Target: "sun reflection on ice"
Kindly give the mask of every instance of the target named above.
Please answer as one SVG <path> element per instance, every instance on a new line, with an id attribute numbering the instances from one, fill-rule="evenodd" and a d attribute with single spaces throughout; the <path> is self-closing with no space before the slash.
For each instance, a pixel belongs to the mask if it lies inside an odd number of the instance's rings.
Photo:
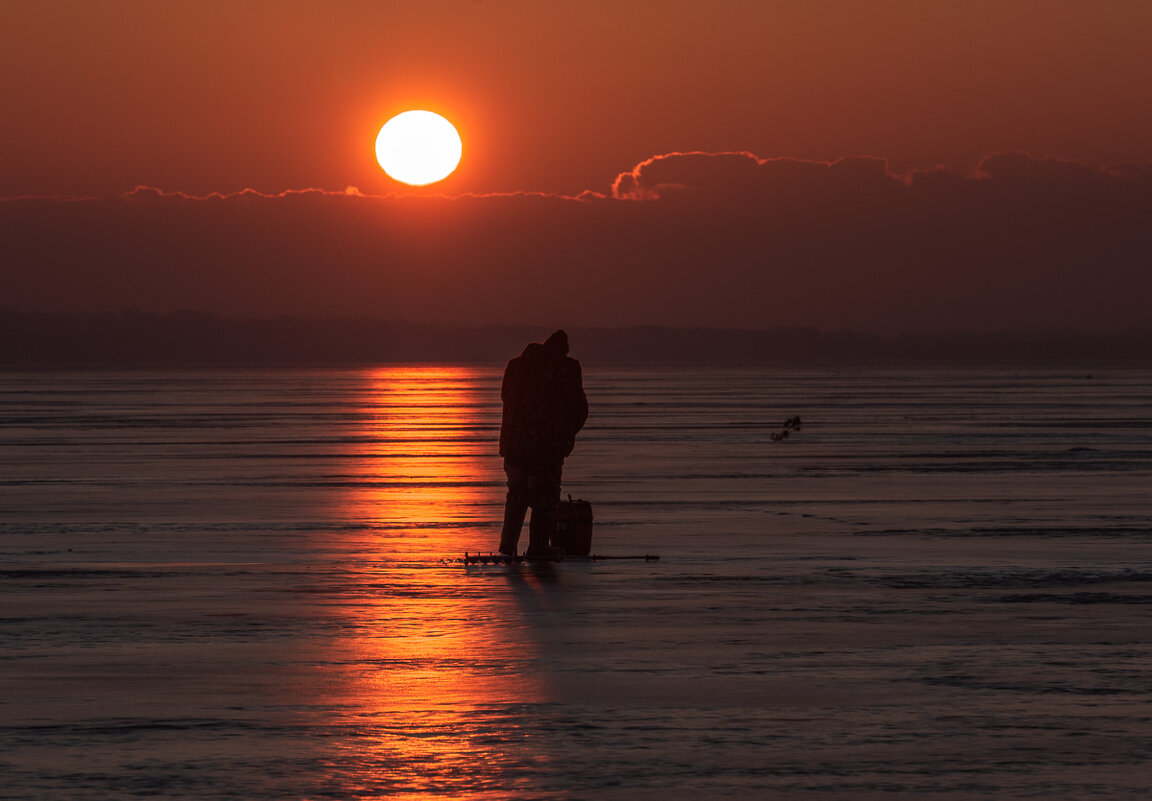
<path id="1" fill-rule="evenodd" d="M 362 432 L 348 446 L 357 473 L 343 502 L 351 507 L 346 517 L 366 520 L 361 552 L 346 574 L 357 586 L 344 588 L 333 600 L 333 610 L 340 632 L 333 655 L 336 727 L 353 735 L 337 738 L 334 771 L 347 794 L 387 792 L 392 797 L 501 797 L 531 790 L 529 778 L 547 757 L 528 741 L 518 723 L 528 706 L 545 700 L 544 688 L 535 680 L 539 656 L 505 577 L 498 572 L 479 573 L 440 561 L 495 538 L 504 496 L 494 438 L 499 421 L 498 376 L 467 367 L 382 368 L 370 374 Z"/>
<path id="2" fill-rule="evenodd" d="M 369 376 L 368 418 L 350 451 L 356 458 L 356 474 L 351 496 L 344 501 L 357 507 L 352 513 L 398 535 L 388 545 L 398 551 L 417 552 L 421 557 L 449 555 L 499 539 L 492 521 L 502 513 L 503 491 L 499 460 L 495 452 L 499 421 L 498 392 L 490 372 L 464 367 L 400 367 L 376 369 Z"/>

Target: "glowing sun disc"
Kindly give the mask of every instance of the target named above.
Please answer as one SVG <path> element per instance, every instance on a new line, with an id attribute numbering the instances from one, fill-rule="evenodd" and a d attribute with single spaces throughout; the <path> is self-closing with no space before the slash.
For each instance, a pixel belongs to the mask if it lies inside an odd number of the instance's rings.
<path id="1" fill-rule="evenodd" d="M 421 110 L 405 111 L 391 119 L 380 129 L 375 144 L 376 158 L 382 169 L 393 179 L 410 185 L 421 186 L 443 180 L 456 169 L 462 154 L 462 142 L 454 126 L 439 114 Z"/>

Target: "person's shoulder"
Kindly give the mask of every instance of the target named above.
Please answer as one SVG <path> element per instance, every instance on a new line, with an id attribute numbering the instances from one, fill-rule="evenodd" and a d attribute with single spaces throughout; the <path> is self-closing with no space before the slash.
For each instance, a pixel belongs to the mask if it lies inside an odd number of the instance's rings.
<path id="1" fill-rule="evenodd" d="M 544 354 L 544 346 L 538 343 L 529 343 L 518 356 L 511 358 L 508 362 L 508 366 L 526 364 L 540 359 Z"/>

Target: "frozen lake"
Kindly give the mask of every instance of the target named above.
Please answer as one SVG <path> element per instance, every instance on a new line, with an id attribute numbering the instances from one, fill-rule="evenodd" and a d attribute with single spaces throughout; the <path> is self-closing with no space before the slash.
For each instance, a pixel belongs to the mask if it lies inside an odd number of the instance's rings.
<path id="1" fill-rule="evenodd" d="M 504 494 L 497 455 L 500 370 L 435 365 L 338 370 L 0 372 L 0 796 L 14 799 L 199 798 L 880 799 L 1145 798 L 1152 776 L 1152 370 L 629 370 L 584 368 L 592 415 L 565 470 L 565 491 L 594 503 L 594 553 L 661 555 L 660 561 L 464 567 L 462 554 L 496 548 Z M 771 438 L 796 414 L 804 427 L 781 442 Z"/>

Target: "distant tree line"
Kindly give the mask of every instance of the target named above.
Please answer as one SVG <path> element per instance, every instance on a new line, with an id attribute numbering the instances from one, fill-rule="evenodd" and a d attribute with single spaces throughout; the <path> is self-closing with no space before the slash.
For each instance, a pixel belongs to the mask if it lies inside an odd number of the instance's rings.
<path id="1" fill-rule="evenodd" d="M 551 330 L 550 326 L 442 325 L 359 318 L 243 318 L 189 311 L 163 314 L 128 311 L 117 313 L 61 313 L 0 310 L 0 364 L 10 367 L 124 365 L 326 365 L 421 362 L 502 364 L 530 341 L 541 341 Z M 590 364 L 764 364 L 797 365 L 892 363 L 1147 363 L 1152 356 L 1152 328 L 1117 335 L 1062 333 L 1038 334 L 1007 333 L 881 334 L 796 328 L 746 330 L 646 326 L 585 328 L 569 327 L 574 355 Z"/>

